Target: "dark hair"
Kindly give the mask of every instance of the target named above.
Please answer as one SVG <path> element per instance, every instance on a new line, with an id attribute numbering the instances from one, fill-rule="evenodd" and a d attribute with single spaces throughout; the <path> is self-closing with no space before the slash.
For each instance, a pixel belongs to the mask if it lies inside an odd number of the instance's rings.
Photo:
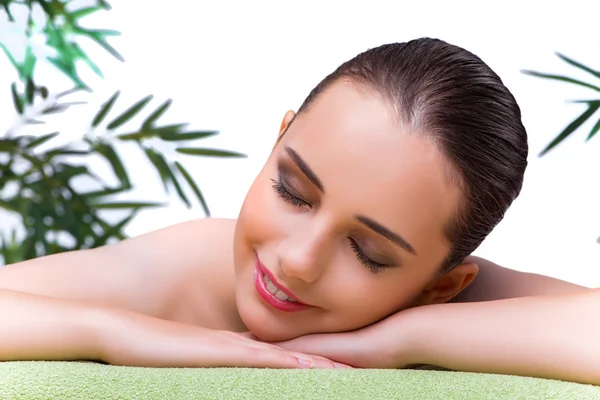
<path id="1" fill-rule="evenodd" d="M 461 189 L 464 200 L 446 228 L 445 234 L 451 250 L 441 266 L 443 272 L 450 270 L 475 250 L 501 220 L 510 205 L 520 192 L 527 163 L 528 148 L 526 131 L 521 121 L 520 109 L 513 96 L 500 79 L 480 58 L 461 48 L 436 39 L 423 38 L 403 43 L 387 44 L 367 51 L 344 63 L 315 87 L 299 109 L 298 114 L 304 112 L 324 89 L 335 82 L 344 79 L 376 91 L 395 105 L 400 121 L 415 132 L 430 136 L 450 162 L 449 174 Z"/>

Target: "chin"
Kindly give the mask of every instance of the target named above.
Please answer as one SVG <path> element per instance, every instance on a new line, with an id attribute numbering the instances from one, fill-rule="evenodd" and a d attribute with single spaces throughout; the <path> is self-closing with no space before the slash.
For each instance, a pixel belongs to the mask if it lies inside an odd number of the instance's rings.
<path id="1" fill-rule="evenodd" d="M 249 303 L 238 304 L 238 311 L 243 323 L 252 334 L 262 341 L 269 342 L 274 342 L 290 340 L 308 333 L 305 330 L 301 331 L 290 326 L 289 324 L 277 319 L 275 316 L 256 304 L 250 304 Z"/>
<path id="2" fill-rule="evenodd" d="M 280 332 L 268 329 L 268 327 L 262 326 L 257 326 L 256 329 L 250 329 L 250 332 L 260 340 L 267 342 L 279 342 L 293 339 L 302 335 L 296 334 L 288 332 Z"/>

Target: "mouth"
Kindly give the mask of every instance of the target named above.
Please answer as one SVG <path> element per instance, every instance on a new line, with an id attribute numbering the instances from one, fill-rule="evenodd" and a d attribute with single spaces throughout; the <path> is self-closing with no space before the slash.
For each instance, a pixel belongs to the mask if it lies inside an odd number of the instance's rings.
<path id="1" fill-rule="evenodd" d="M 283 287 L 279 284 L 271 273 L 257 260 L 254 275 L 255 286 L 260 296 L 267 304 L 280 311 L 291 312 L 304 310 L 312 306 L 310 306 L 299 301 L 289 289 Z"/>

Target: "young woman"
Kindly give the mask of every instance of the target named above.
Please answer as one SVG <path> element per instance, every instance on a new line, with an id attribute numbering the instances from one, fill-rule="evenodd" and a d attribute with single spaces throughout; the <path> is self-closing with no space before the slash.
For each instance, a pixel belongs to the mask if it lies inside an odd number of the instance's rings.
<path id="1" fill-rule="evenodd" d="M 431 364 L 457 370 L 527 375 L 600 384 L 600 322 L 594 317 L 600 310 L 600 292 L 544 277 L 515 272 L 469 256 L 500 220 L 520 191 L 527 162 L 527 140 L 517 103 L 496 74 L 473 54 L 439 40 L 423 39 L 374 48 L 341 65 L 312 91 L 298 111 L 286 113 L 275 147 L 249 191 L 237 221 L 209 219 L 188 222 L 102 248 L 45 257 L 0 268 L 0 360 L 95 360 L 113 364 L 145 366 L 352 367 L 398 368 L 416 364 Z"/>

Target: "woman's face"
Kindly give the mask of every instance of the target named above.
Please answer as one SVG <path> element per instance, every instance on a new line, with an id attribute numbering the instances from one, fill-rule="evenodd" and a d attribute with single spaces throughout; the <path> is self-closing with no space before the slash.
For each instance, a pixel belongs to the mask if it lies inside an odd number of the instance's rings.
<path id="1" fill-rule="evenodd" d="M 415 303 L 439 279 L 438 270 L 449 250 L 442 231 L 456 209 L 460 194 L 448 179 L 446 162 L 434 145 L 423 136 L 405 131 L 387 101 L 371 92 L 346 82 L 336 82 L 320 95 L 306 112 L 299 114 L 275 148 L 248 193 L 238 219 L 235 236 L 236 300 L 240 316 L 249 330 L 264 340 L 284 340 L 310 333 L 347 331 L 366 326 Z"/>

